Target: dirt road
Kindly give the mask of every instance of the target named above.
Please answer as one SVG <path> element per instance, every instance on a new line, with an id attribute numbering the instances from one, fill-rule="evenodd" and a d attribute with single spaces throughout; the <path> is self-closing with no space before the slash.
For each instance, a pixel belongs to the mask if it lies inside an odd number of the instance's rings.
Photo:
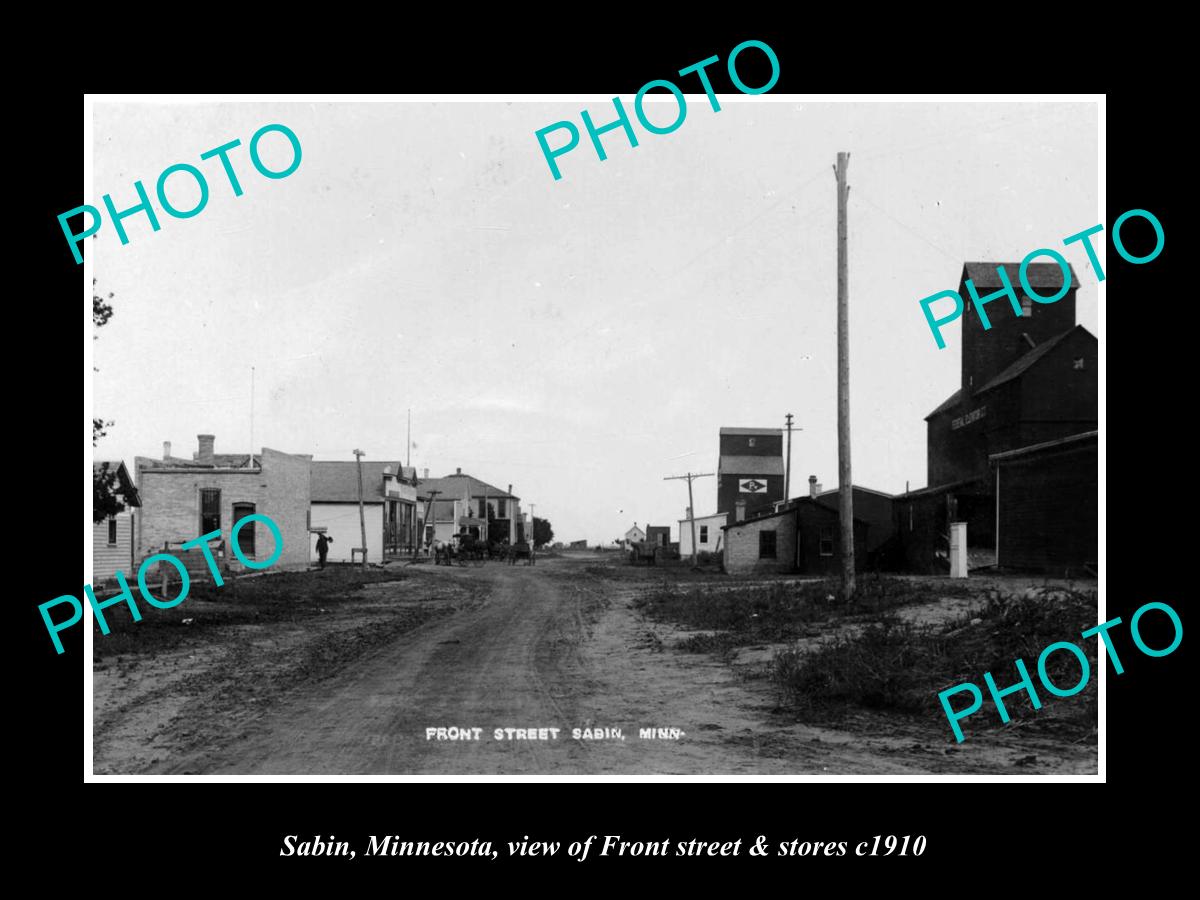
<path id="1" fill-rule="evenodd" d="M 1095 771 L 1095 751 L 1036 743 L 1018 734 L 987 736 L 954 747 L 944 736 L 900 720 L 876 720 L 842 731 L 807 726 L 775 714 L 776 698 L 766 683 L 712 657 L 669 650 L 682 633 L 644 620 L 629 603 L 642 583 L 600 578 L 579 560 L 551 559 L 531 567 L 490 564 L 477 568 L 419 567 L 408 580 L 367 586 L 364 603 L 380 621 L 439 590 L 468 589 L 474 600 L 340 660 L 315 677 L 299 680 L 254 705 L 230 700 L 228 686 L 257 677 L 223 649 L 191 664 L 192 680 L 208 686 L 206 695 L 188 701 L 167 682 L 139 706 L 111 708 L 96 731 L 98 771 L 192 774 L 642 774 L 811 774 L 973 772 L 1036 774 Z M 159 753 L 147 762 L 139 732 L 132 724 L 152 708 L 160 711 L 153 729 Z M 425 729 L 453 728 L 479 739 L 429 740 Z M 219 738 L 210 733 L 214 715 L 230 722 Z M 573 739 L 572 729 L 589 729 L 600 738 Z M 558 729 L 557 739 L 538 740 L 537 729 Z M 97 705 L 111 686 L 97 680 Z M 291 655 L 280 652 L 274 668 L 287 665 Z M 639 729 L 654 729 L 654 738 L 639 737 Z M 515 729 L 497 739 L 495 729 Z M 274 671 L 276 682 L 291 677 Z M 208 726 L 202 740 L 191 737 Z"/>

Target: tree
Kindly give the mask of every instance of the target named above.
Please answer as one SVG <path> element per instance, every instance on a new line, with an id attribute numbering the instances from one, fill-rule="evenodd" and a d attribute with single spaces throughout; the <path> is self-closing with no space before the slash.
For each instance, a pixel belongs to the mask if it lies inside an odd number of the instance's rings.
<path id="1" fill-rule="evenodd" d="M 535 517 L 533 519 L 533 533 L 535 546 L 540 547 L 544 546 L 553 541 L 554 534 L 549 520 Z"/>
<path id="2" fill-rule="evenodd" d="M 124 506 L 117 494 L 117 474 L 105 464 L 98 467 L 93 467 L 93 522 L 97 523 L 123 510 Z M 108 323 L 113 314 L 113 309 L 108 300 L 112 300 L 113 294 L 109 293 L 107 299 L 94 292 L 97 279 L 93 279 L 93 327 L 98 329 Z M 107 433 L 107 428 L 115 424 L 110 420 L 93 417 L 92 421 L 94 449 Z M 93 334 L 93 340 L 98 339 L 98 335 Z"/>

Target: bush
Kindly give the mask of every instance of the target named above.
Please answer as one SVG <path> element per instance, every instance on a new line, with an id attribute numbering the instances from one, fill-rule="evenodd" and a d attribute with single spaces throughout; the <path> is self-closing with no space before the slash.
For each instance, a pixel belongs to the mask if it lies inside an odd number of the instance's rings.
<path id="1" fill-rule="evenodd" d="M 1086 653 L 1092 673 L 1096 673 L 1096 641 L 1078 641 L 1078 634 L 1095 623 L 1096 594 L 1071 591 L 1040 592 L 1012 595 L 990 594 L 984 609 L 938 626 L 919 627 L 890 617 L 816 648 L 795 646 L 776 654 L 770 672 L 785 701 L 797 710 L 812 713 L 854 705 L 912 713 L 945 719 L 936 694 L 956 684 L 970 682 L 982 685 L 983 672 L 991 671 L 1002 686 L 1016 681 L 1015 659 L 1021 658 L 1036 679 L 1036 658 L 1049 643 L 1075 638 Z M 1095 727 L 1097 705 L 1096 680 L 1093 674 L 1084 690 L 1061 707 L 1058 717 L 1085 731 Z M 1072 685 L 1079 677 L 1078 664 L 1070 654 L 1058 653 L 1049 658 L 1048 675 L 1055 684 Z M 1035 712 L 1027 701 L 1015 696 L 1006 706 L 1012 718 L 1019 719 Z M 994 715 L 977 721 L 1001 724 Z M 1044 704 L 1054 699 L 1047 691 L 1040 696 Z M 1040 722 L 1050 720 L 1043 706 Z"/>

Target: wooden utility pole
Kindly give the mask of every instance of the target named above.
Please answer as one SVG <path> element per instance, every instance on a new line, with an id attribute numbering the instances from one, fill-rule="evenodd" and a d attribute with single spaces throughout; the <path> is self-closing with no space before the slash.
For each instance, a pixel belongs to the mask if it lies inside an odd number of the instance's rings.
<path id="1" fill-rule="evenodd" d="M 361 458 L 365 453 L 360 450 L 356 449 L 352 451 L 356 458 L 358 473 L 358 500 L 360 516 L 360 522 L 362 545 L 362 567 L 365 571 L 367 564 L 367 543 L 365 523 L 365 518 L 363 494 L 363 480 Z"/>
<path id="2" fill-rule="evenodd" d="M 689 472 L 683 476 L 672 476 L 664 477 L 664 480 L 687 480 L 689 496 L 689 518 L 691 530 L 692 563 L 694 568 L 698 564 L 697 557 L 697 546 L 695 521 L 696 513 L 693 498 L 692 481 L 696 478 L 713 476 L 715 473 L 693 473 Z"/>
<path id="3" fill-rule="evenodd" d="M 432 524 L 434 528 L 434 537 L 436 537 L 436 524 L 432 519 L 436 495 L 442 492 L 438 490 L 430 490 L 424 518 L 422 522 L 422 529 L 428 528 Z M 418 536 L 417 545 L 424 543 L 424 534 Z"/>
<path id="4" fill-rule="evenodd" d="M 786 416 L 787 444 L 787 455 L 785 473 L 785 501 L 791 499 L 790 490 L 791 449 L 791 435 L 793 430 L 800 431 L 804 429 L 793 426 L 793 414 L 789 413 Z"/>
<path id="5" fill-rule="evenodd" d="M 853 502 L 851 466 L 849 392 L 848 281 L 847 208 L 849 188 L 846 182 L 849 152 L 838 152 L 836 170 L 838 205 L 837 234 L 837 277 L 838 299 L 837 325 L 838 347 L 838 429 L 839 497 L 843 599 L 851 600 L 855 592 L 855 568 Z"/>

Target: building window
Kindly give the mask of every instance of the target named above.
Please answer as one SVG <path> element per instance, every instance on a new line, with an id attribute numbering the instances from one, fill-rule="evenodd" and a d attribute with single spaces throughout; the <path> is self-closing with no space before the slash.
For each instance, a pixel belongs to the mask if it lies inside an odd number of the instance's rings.
<path id="1" fill-rule="evenodd" d="M 118 538 L 118 523 L 115 517 L 110 516 L 107 521 L 107 542 L 109 546 L 113 546 L 117 544 Z"/>
<path id="2" fill-rule="evenodd" d="M 1033 303 L 1032 299 L 1027 296 L 1024 296 L 1021 301 L 1022 315 L 1024 317 L 1031 317 L 1032 313 Z"/>
<path id="3" fill-rule="evenodd" d="M 255 523 L 251 522 L 238 530 L 237 543 L 242 555 L 253 560 L 255 556 Z M 238 521 L 255 513 L 255 504 L 247 502 L 233 504 L 232 511 L 232 525 L 236 527 Z"/>
<path id="4" fill-rule="evenodd" d="M 833 526 L 822 526 L 820 531 L 819 548 L 819 555 L 823 557 L 833 556 L 833 548 L 834 544 L 833 533 Z"/>
<path id="5" fill-rule="evenodd" d="M 1083 370 L 1085 367 L 1085 360 L 1082 356 L 1073 360 L 1073 365 L 1074 369 L 1079 370 Z"/>
<path id="6" fill-rule="evenodd" d="M 756 438 L 750 437 L 748 440 L 748 447 L 756 447 Z"/>
<path id="7" fill-rule="evenodd" d="M 708 544 L 708 525 L 703 525 L 699 527 L 699 542 L 702 544 Z"/>
<path id="8" fill-rule="evenodd" d="M 764 530 L 759 532 L 759 559 L 776 559 L 776 530 Z"/>
<path id="9" fill-rule="evenodd" d="M 201 489 L 200 493 L 201 507 L 201 535 L 208 534 L 214 531 L 220 531 L 221 526 L 220 515 L 220 501 L 221 493 L 219 489 Z"/>
<path id="10" fill-rule="evenodd" d="M 486 520 L 487 516 L 487 508 L 486 499 L 479 499 L 479 518 Z"/>
<path id="11" fill-rule="evenodd" d="M 498 518 L 507 518 L 507 502 L 505 498 L 498 498 Z"/>

